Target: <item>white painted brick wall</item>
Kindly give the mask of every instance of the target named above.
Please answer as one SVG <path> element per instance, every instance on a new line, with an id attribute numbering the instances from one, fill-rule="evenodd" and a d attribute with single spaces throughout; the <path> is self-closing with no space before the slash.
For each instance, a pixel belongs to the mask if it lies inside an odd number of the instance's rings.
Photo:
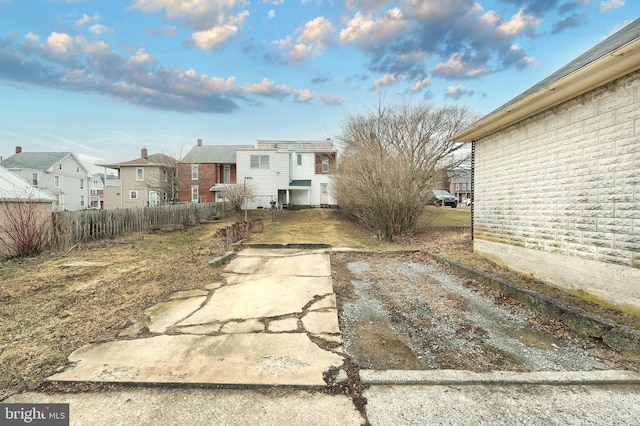
<path id="1" fill-rule="evenodd" d="M 640 268 L 640 70 L 476 142 L 474 238 L 479 239 Z"/>

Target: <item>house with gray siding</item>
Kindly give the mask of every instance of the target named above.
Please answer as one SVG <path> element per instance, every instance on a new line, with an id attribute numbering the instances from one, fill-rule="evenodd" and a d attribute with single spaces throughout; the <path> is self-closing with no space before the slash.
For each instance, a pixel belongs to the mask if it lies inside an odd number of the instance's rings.
<path id="1" fill-rule="evenodd" d="M 507 267 L 536 277 L 549 284 L 576 294 L 624 307 L 640 308 L 640 20 L 636 20 L 537 84 L 453 137 L 452 141 L 473 143 L 473 234 L 475 251 Z"/>
<path id="2" fill-rule="evenodd" d="M 41 191 L 53 196 L 54 200 L 53 208 L 57 211 L 68 210 L 72 211 L 85 209 L 89 207 L 89 182 L 91 175 L 86 166 L 72 152 L 24 152 L 21 147 L 17 146 L 14 154 L 0 163 L 3 167 Z"/>

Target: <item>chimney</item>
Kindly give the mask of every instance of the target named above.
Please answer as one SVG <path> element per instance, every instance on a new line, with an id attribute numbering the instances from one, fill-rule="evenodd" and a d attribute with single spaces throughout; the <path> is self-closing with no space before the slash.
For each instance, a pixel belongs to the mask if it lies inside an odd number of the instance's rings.
<path id="1" fill-rule="evenodd" d="M 148 152 L 146 147 L 142 147 L 141 152 L 141 157 L 145 159 L 148 157 Z"/>
<path id="2" fill-rule="evenodd" d="M 197 146 L 202 146 L 202 139 L 197 139 Z"/>
<path id="3" fill-rule="evenodd" d="M 15 149 L 15 153 L 17 154 L 22 152 L 22 147 L 20 146 L 16 146 Z"/>

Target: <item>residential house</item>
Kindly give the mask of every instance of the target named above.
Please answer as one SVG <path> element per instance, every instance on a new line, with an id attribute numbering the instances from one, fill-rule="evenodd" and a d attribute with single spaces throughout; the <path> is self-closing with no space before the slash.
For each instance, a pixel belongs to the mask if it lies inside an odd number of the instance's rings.
<path id="1" fill-rule="evenodd" d="M 296 141 L 258 140 L 255 148 L 238 149 L 236 153 L 238 182 L 251 186 L 253 196 L 248 203 L 248 208 L 269 208 L 272 200 L 276 202 L 278 207 L 298 206 L 315 207 L 331 206 L 336 204 L 332 189 L 336 168 L 337 151 L 331 140 L 317 141 Z"/>
<path id="2" fill-rule="evenodd" d="M 460 204 L 467 200 L 471 199 L 471 170 L 466 168 L 456 168 L 447 172 L 448 188 L 448 192 L 453 195 L 458 199 L 458 203 Z"/>
<path id="3" fill-rule="evenodd" d="M 53 195 L 40 190 L 0 165 L 0 257 L 3 257 L 14 254 L 15 247 L 13 238 L 10 234 L 13 223 L 20 223 L 22 217 L 31 226 L 35 224 L 42 223 L 44 227 L 51 223 L 46 221 L 51 215 L 54 199 Z"/>
<path id="4" fill-rule="evenodd" d="M 14 174 L 35 187 L 54 196 L 54 210 L 58 211 L 67 210 L 80 210 L 88 208 L 89 196 L 89 181 L 91 174 L 81 161 L 72 152 L 23 152 L 22 147 L 17 146 L 14 154 L 0 163 L 4 167 Z"/>
<path id="5" fill-rule="evenodd" d="M 158 206 L 173 202 L 175 194 L 176 178 L 176 168 L 177 160 L 169 156 L 160 153 L 149 155 L 147 148 L 142 147 L 140 158 L 115 164 L 100 164 L 101 167 L 117 170 L 118 174 L 118 180 L 106 180 L 104 190 L 104 209 L 130 208 L 141 207 L 151 207 Z"/>
<path id="6" fill-rule="evenodd" d="M 120 182 L 117 176 L 111 174 L 99 173 L 95 173 L 90 180 L 90 199 L 89 208 L 94 209 L 104 209 L 104 190 L 105 186 L 120 186 Z"/>
<path id="7" fill-rule="evenodd" d="M 221 199 L 223 190 L 228 186 L 236 183 L 236 149 L 253 148 L 253 145 L 203 145 L 202 139 L 198 139 L 196 144 L 182 159 L 178 164 L 178 202 L 214 202 Z"/>
<path id="8" fill-rule="evenodd" d="M 640 18 L 452 138 L 456 141 L 474 143 L 474 189 L 473 228 L 474 250 L 513 269 L 534 275 L 552 285 L 610 303 L 640 307 Z"/>

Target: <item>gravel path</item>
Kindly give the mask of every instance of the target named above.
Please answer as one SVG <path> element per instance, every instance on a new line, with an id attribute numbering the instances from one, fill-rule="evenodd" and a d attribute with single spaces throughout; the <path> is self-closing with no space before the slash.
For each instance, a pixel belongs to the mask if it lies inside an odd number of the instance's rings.
<path id="1" fill-rule="evenodd" d="M 595 342 L 575 336 L 561 324 L 546 318 L 473 282 L 453 275 L 434 263 L 417 262 L 402 256 L 340 254 L 333 257 L 333 267 L 343 273 L 333 275 L 338 298 L 345 351 L 361 368 L 378 369 L 465 369 L 475 371 L 511 370 L 516 371 L 579 371 L 615 368 L 618 356 Z"/>

